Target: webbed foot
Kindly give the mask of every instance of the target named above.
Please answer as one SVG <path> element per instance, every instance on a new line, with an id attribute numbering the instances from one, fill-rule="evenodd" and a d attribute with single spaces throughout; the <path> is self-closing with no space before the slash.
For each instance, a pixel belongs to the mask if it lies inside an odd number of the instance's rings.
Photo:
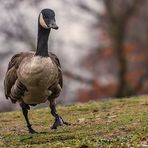
<path id="1" fill-rule="evenodd" d="M 55 121 L 51 128 L 52 129 L 57 129 L 58 126 L 62 126 L 63 124 L 67 125 L 71 125 L 69 123 L 64 121 L 62 118 L 63 117 L 57 116 L 55 119 Z"/>
<path id="2" fill-rule="evenodd" d="M 37 132 L 30 126 L 28 126 L 28 130 L 30 134 L 37 134 L 39 132 Z"/>

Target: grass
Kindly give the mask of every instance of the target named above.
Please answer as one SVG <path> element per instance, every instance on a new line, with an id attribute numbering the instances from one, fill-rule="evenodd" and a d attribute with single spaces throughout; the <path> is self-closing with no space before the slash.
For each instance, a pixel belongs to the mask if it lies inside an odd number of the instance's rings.
<path id="1" fill-rule="evenodd" d="M 49 147 L 58 148 L 66 148 L 64 147 L 71 148 L 89 148 L 108 147 L 113 148 L 142 147 L 148 147 L 148 96 L 143 97 L 138 97 L 127 99 L 117 99 L 106 101 L 94 102 L 90 102 L 83 104 L 78 104 L 66 106 L 58 106 L 58 110 L 60 115 L 66 120 L 73 124 L 69 126 L 62 126 L 55 130 L 51 130 L 50 127 L 54 121 L 52 116 L 49 113 L 49 108 L 31 110 L 29 116 L 35 130 L 36 130 L 42 133 L 38 134 L 33 134 L 35 135 L 28 134 L 24 119 L 20 111 L 14 112 L 0 113 L 0 147 L 15 147 L 17 148 L 22 147 L 45 148 Z"/>

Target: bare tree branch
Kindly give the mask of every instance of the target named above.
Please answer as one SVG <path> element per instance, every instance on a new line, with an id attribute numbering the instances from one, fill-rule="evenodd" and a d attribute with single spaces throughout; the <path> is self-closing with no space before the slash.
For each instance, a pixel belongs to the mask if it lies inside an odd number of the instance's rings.
<path id="1" fill-rule="evenodd" d="M 65 76 L 70 78 L 76 81 L 77 81 L 91 85 L 92 84 L 94 80 L 93 79 L 89 79 L 76 74 L 72 73 L 69 71 L 63 71 L 63 73 Z"/>
<path id="2" fill-rule="evenodd" d="M 133 0 L 133 3 L 131 5 L 127 6 L 127 8 L 125 12 L 122 17 L 123 17 L 125 22 L 126 21 L 129 19 L 139 10 L 142 5 L 143 3 L 144 5 L 145 0 Z"/>
<path id="3" fill-rule="evenodd" d="M 80 5 L 78 6 L 87 12 L 90 13 L 98 19 L 100 17 L 102 17 L 102 15 L 98 14 L 100 13 L 96 11 L 89 6 L 85 4 L 85 3 L 80 1 L 78 5 Z"/>

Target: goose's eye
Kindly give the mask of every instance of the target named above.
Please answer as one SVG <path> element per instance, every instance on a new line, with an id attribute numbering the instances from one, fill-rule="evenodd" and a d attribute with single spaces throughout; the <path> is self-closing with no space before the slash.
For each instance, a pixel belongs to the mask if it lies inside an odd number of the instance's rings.
<path id="1" fill-rule="evenodd" d="M 45 19 L 49 19 L 49 17 L 44 15 L 43 18 Z"/>

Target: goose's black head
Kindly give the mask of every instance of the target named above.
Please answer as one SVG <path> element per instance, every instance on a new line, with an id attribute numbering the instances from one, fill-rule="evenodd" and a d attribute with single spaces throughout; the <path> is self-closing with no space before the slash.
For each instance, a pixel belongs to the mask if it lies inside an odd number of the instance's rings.
<path id="1" fill-rule="evenodd" d="M 57 31 L 58 27 L 56 24 L 55 16 L 55 12 L 53 10 L 49 9 L 44 9 L 40 12 L 39 17 L 39 23 L 43 28 L 48 29 L 52 29 L 50 28 L 55 29 L 56 29 Z"/>

